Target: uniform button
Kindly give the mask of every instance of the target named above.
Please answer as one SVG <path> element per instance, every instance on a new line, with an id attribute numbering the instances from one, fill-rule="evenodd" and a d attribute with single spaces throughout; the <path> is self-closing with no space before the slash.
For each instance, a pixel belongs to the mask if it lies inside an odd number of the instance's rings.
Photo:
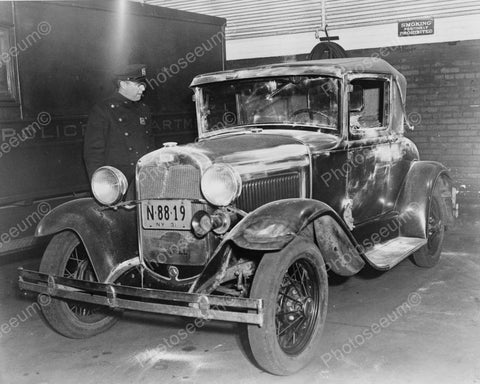
<path id="1" fill-rule="evenodd" d="M 150 149 L 150 146 L 145 147 L 148 149 L 146 150 Z"/>
<path id="2" fill-rule="evenodd" d="M 136 165 L 132 162 L 132 163 L 129 164 L 132 166 Z"/>
<path id="3" fill-rule="evenodd" d="M 122 118 L 118 118 L 118 121 L 121 122 L 124 120 Z"/>
<path id="4" fill-rule="evenodd" d="M 149 134 L 149 132 L 150 131 L 146 130 L 146 134 Z"/>
<path id="5" fill-rule="evenodd" d="M 137 155 L 140 153 L 137 151 L 134 153 Z"/>
<path id="6" fill-rule="evenodd" d="M 128 150 L 131 151 L 133 150 L 133 147 L 129 147 Z"/>
<path id="7" fill-rule="evenodd" d="M 113 104 L 111 104 L 111 108 L 115 108 L 115 105 Z"/>
<path id="8" fill-rule="evenodd" d="M 129 133 L 127 132 L 124 133 L 125 136 L 129 136 Z"/>

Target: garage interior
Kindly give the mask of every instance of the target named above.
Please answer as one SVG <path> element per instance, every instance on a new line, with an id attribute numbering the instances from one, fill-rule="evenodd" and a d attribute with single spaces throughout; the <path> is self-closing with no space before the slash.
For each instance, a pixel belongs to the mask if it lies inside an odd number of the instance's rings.
<path id="1" fill-rule="evenodd" d="M 25 127 L 33 124 L 42 111 L 49 111 L 53 124 L 42 126 L 33 138 L 9 153 L 0 146 L 0 234 L 0 383 L 221 383 L 225 382 L 250 383 L 480 383 L 480 119 L 480 3 L 472 0 L 439 1 L 427 0 L 304 0 L 300 1 L 150 0 L 135 2 L 120 0 L 97 4 L 93 1 L 53 2 L 6 1 L 0 4 L 1 72 L 0 114 L 1 146 Z M 422 160 L 438 161 L 448 168 L 457 190 L 458 216 L 454 226 L 447 231 L 439 265 L 429 269 L 416 267 L 409 257 L 389 272 L 379 273 L 367 267 L 353 278 L 330 278 L 328 312 L 320 350 L 313 362 L 295 375 L 284 377 L 270 375 L 255 365 L 248 349 L 244 326 L 216 321 L 203 324 L 184 340 L 177 335 L 194 319 L 126 311 L 113 329 L 89 339 L 77 340 L 64 338 L 45 325 L 34 294 L 19 291 L 17 267 L 37 270 L 46 244 L 34 236 L 35 226 L 49 210 L 66 201 L 90 195 L 89 182 L 83 168 L 81 148 L 88 113 L 93 105 L 110 91 L 108 72 L 116 61 L 147 62 L 161 91 L 145 98 L 157 115 L 157 145 L 169 140 L 187 144 L 196 137 L 195 113 L 188 84 L 196 74 L 258 65 L 306 60 L 315 45 L 329 41 L 340 45 L 350 57 L 381 57 L 401 72 L 407 79 L 406 110 L 415 129 L 404 133 L 417 145 Z M 210 40 L 210 50 L 177 74 L 173 65 L 218 32 L 225 40 Z M 401 22 L 430 21 L 430 31 L 407 35 L 401 33 Z M 51 29 L 31 35 L 42 22 L 47 22 Z"/>

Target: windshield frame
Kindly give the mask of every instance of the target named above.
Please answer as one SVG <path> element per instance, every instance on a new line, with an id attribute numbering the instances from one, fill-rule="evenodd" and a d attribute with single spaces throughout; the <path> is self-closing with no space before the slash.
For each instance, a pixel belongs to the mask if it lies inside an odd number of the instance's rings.
<path id="1" fill-rule="evenodd" d="M 318 74 L 313 75 L 264 77 L 225 81 L 202 84 L 193 88 L 196 105 L 196 110 L 198 137 L 203 138 L 244 131 L 253 128 L 291 129 L 322 132 L 336 135 L 341 137 L 343 130 L 342 118 L 343 104 L 343 78 L 340 77 Z M 327 124 L 298 122 L 289 121 L 283 122 L 265 122 L 241 124 L 236 124 L 213 130 L 208 130 L 204 125 L 204 114 L 202 110 L 204 108 L 203 95 L 203 90 L 213 85 L 228 84 L 255 82 L 265 82 L 294 77 L 301 77 L 307 79 L 330 79 L 335 81 L 337 89 L 336 102 L 337 104 L 335 121 L 337 127 L 333 127 Z M 282 88 L 278 88 L 274 93 L 273 97 L 282 92 Z"/>

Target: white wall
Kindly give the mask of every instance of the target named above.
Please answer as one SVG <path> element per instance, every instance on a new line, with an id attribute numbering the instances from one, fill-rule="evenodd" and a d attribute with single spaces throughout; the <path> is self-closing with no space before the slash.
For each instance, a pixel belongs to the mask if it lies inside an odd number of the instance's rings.
<path id="1" fill-rule="evenodd" d="M 396 22 L 388 24 L 329 30 L 329 36 L 339 36 L 339 43 L 345 50 L 429 43 L 472 40 L 480 39 L 480 15 L 468 15 L 435 19 L 435 30 L 433 35 L 405 37 L 398 37 L 398 26 Z M 286 56 L 308 53 L 318 41 L 312 31 L 307 33 L 290 34 L 231 40 L 227 40 L 226 46 L 227 52 L 227 60 L 234 60 L 261 57 Z"/>

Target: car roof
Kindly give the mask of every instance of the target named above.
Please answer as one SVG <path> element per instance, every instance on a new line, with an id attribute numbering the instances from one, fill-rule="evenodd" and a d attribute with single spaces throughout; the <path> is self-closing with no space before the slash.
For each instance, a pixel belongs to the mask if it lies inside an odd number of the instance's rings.
<path id="1" fill-rule="evenodd" d="M 404 77 L 392 66 L 383 59 L 368 57 L 356 57 L 354 58 L 330 59 L 292 62 L 264 65 L 246 68 L 209 73 L 196 76 L 190 85 L 191 87 L 211 83 L 235 80 L 279 76 L 310 75 L 320 75 L 336 77 L 340 77 L 350 73 L 365 73 L 392 74 L 402 85 L 405 81 Z"/>

